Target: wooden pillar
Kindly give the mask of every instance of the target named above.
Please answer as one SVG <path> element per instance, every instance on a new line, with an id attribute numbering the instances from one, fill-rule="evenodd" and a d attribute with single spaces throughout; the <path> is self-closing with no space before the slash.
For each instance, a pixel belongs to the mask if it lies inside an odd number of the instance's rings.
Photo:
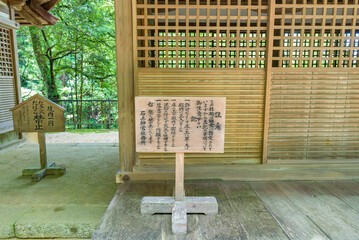
<path id="1" fill-rule="evenodd" d="M 270 98 L 270 92 L 272 76 L 272 66 L 273 44 L 274 27 L 275 5 L 275 1 L 270 0 L 272 1 L 268 1 L 269 6 L 268 7 L 268 18 L 267 25 L 268 23 L 267 30 L 267 41 L 266 60 L 267 64 L 266 65 L 266 81 L 264 110 L 263 129 L 263 139 L 262 160 L 262 164 L 266 164 L 267 162 L 268 135 L 269 124 Z"/>
<path id="2" fill-rule="evenodd" d="M 134 72 L 133 49 L 132 1 L 128 0 L 115 0 L 115 14 L 116 36 L 116 52 L 117 72 L 118 110 L 119 132 L 120 169 L 121 172 L 133 171 L 133 167 L 135 163 L 135 145 L 134 100 Z"/>

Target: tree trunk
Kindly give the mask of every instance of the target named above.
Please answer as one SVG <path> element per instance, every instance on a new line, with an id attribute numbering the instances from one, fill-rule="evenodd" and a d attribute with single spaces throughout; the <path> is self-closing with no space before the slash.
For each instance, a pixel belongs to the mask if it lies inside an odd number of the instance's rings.
<path id="1" fill-rule="evenodd" d="M 54 61 L 52 60 L 50 60 L 50 78 L 48 94 L 48 98 L 51 99 L 59 99 L 60 97 L 55 80 L 54 65 Z"/>
<path id="2" fill-rule="evenodd" d="M 83 47 L 82 45 L 80 64 L 81 71 L 80 82 L 80 111 L 81 115 L 80 113 L 80 122 L 82 122 L 83 106 L 83 88 L 84 82 L 83 69 L 84 61 L 83 56 L 84 50 L 83 52 Z M 80 127 L 81 129 L 81 126 Z"/>
<path id="3" fill-rule="evenodd" d="M 37 28 L 33 27 L 29 27 L 30 34 L 32 42 L 33 48 L 33 49 L 38 66 L 39 67 L 47 94 L 47 98 L 52 99 L 59 99 L 60 97 L 57 86 L 55 82 L 55 77 L 53 65 L 55 63 L 51 62 L 47 62 L 50 60 L 46 57 L 45 53 L 47 49 L 44 46 L 43 40 L 41 38 L 41 34 L 39 30 Z"/>
<path id="4" fill-rule="evenodd" d="M 77 56 L 77 52 L 75 52 L 74 57 L 74 62 L 75 68 L 74 66 L 75 71 L 75 75 L 74 79 L 75 85 L 75 90 L 76 108 L 76 128 L 79 129 L 80 127 L 79 123 L 80 115 L 79 109 L 78 94 L 78 84 L 77 80 L 78 76 L 78 69 L 77 71 L 78 65 Z M 77 49 L 78 36 L 76 32 L 75 49 Z"/>

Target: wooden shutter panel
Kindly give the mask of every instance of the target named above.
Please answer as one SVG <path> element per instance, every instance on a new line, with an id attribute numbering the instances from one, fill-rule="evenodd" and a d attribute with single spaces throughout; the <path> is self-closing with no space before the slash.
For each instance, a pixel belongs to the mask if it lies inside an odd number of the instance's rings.
<path id="1" fill-rule="evenodd" d="M 275 163 L 336 162 L 358 162 L 359 156 L 359 99 L 358 95 L 359 91 L 359 71 L 348 71 L 344 70 L 340 72 L 331 70 L 319 71 L 299 71 L 281 70 L 273 73 L 272 80 L 272 86 L 270 92 L 270 106 L 268 152 L 268 163 Z"/>
<path id="2" fill-rule="evenodd" d="M 260 163 L 262 154 L 263 122 L 264 95 L 265 81 L 265 72 L 261 69 L 240 69 L 242 70 L 228 69 L 219 71 L 211 70 L 178 70 L 174 71 L 170 69 L 142 69 L 138 73 L 137 92 L 137 96 L 195 96 L 202 97 L 206 96 L 221 97 L 227 97 L 226 116 L 225 154 L 186 154 L 186 164 L 213 163 Z M 139 153 L 139 161 L 140 165 L 160 164 L 169 164 L 173 163 L 174 154 L 152 153 Z"/>

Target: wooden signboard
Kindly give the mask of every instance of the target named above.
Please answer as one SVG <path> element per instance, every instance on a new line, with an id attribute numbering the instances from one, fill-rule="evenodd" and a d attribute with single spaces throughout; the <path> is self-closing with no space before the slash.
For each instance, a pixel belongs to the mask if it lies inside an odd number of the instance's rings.
<path id="1" fill-rule="evenodd" d="M 64 114 L 65 110 L 64 108 L 49 100 L 37 94 L 30 98 L 11 109 L 13 115 L 14 125 L 14 130 L 17 132 L 65 132 L 65 127 Z"/>
<path id="2" fill-rule="evenodd" d="M 215 197 L 185 197 L 184 184 L 184 153 L 224 153 L 225 119 L 226 99 L 221 97 L 136 97 L 135 101 L 136 131 L 136 152 L 176 152 L 175 197 L 143 197 L 141 204 L 141 214 L 172 213 L 172 231 L 176 234 L 183 234 L 187 232 L 187 213 L 195 213 L 214 214 L 218 213 L 218 205 Z"/>
<path id="3" fill-rule="evenodd" d="M 54 163 L 47 163 L 46 148 L 45 132 L 65 132 L 65 127 L 64 114 L 65 110 L 64 108 L 45 98 L 40 95 L 36 94 L 25 101 L 17 105 L 11 109 L 13 117 L 14 132 L 38 132 L 38 137 L 40 152 L 40 161 L 41 167 L 32 167 L 24 169 L 22 173 L 25 176 L 32 176 L 32 181 L 39 181 L 47 175 L 56 175 L 60 176 L 66 174 L 66 169 L 62 167 L 56 167 Z"/>
<path id="4" fill-rule="evenodd" d="M 199 97 L 190 98 L 182 97 L 136 97 L 135 102 L 136 130 L 136 148 L 137 152 L 181 152 L 202 153 L 206 152 L 211 153 L 224 153 L 224 148 L 225 116 L 226 98 L 207 97 L 209 98 Z"/>

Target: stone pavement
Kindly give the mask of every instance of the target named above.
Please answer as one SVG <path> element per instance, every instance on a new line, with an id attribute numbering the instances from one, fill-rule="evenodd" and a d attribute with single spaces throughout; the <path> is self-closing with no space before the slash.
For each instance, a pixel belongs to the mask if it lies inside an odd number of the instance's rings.
<path id="1" fill-rule="evenodd" d="M 91 238 L 104 213 L 116 191 L 115 174 L 119 167 L 118 152 L 118 144 L 47 144 L 48 162 L 54 162 L 59 166 L 66 167 L 67 173 L 61 177 L 48 176 L 37 183 L 32 182 L 30 177 L 21 176 L 22 168 L 39 166 L 39 152 L 37 144 L 27 144 L 7 150 L 0 151 L 0 238 Z"/>

